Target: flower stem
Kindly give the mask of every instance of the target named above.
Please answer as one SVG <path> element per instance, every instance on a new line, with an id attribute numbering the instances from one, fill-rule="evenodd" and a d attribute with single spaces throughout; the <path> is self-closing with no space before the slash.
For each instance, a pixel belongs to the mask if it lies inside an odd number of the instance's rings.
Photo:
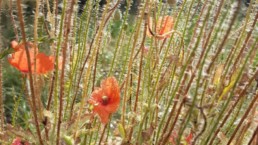
<path id="1" fill-rule="evenodd" d="M 35 123 L 38 137 L 40 145 L 44 145 L 41 135 L 40 127 L 39 125 L 38 118 L 36 110 L 36 101 L 34 88 L 33 84 L 32 69 L 30 63 L 31 65 L 31 60 L 29 52 L 29 49 L 26 44 L 26 37 L 24 25 L 23 14 L 21 6 L 21 0 L 17 0 L 18 15 L 20 23 L 22 35 L 23 43 L 25 44 L 25 48 L 27 59 L 28 66 L 29 72 L 29 82 L 31 91 L 32 103 L 32 111 L 34 118 Z"/>

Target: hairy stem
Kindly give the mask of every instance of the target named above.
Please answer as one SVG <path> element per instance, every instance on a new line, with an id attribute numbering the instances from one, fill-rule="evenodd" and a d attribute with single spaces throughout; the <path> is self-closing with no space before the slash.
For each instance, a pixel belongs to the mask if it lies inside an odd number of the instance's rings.
<path id="1" fill-rule="evenodd" d="M 38 137 L 39 141 L 40 144 L 43 145 L 43 141 L 41 135 L 40 127 L 39 125 L 37 113 L 36 108 L 36 101 L 34 88 L 33 81 L 31 64 L 31 60 L 29 52 L 29 49 L 26 44 L 26 37 L 23 18 L 21 3 L 21 0 L 17 0 L 17 2 L 18 14 L 21 28 L 23 43 L 25 44 L 25 48 L 27 59 L 28 67 L 29 71 L 28 76 L 29 74 L 29 82 L 31 91 L 32 105 L 32 111 L 34 118 L 35 123 Z"/>

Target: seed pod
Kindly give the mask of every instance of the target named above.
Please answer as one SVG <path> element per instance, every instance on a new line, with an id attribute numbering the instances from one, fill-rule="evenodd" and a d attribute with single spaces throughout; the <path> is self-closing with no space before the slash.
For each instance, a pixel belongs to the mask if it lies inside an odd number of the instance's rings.
<path id="1" fill-rule="evenodd" d="M 117 21 L 121 20 L 122 16 L 121 12 L 119 11 L 121 10 L 116 10 L 114 14 L 114 20 Z"/>

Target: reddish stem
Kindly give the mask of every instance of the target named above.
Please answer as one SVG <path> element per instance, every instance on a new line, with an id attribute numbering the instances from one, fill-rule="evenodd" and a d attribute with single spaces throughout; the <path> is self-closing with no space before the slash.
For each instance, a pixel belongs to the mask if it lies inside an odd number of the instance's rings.
<path id="1" fill-rule="evenodd" d="M 29 72 L 28 71 L 29 77 L 29 83 L 31 91 L 32 103 L 32 112 L 34 117 L 37 133 L 39 140 L 40 144 L 43 145 L 44 145 L 43 142 L 41 135 L 41 133 L 38 120 L 36 109 L 36 105 L 35 94 L 33 83 L 32 70 L 30 63 L 31 65 L 31 60 L 29 52 L 29 49 L 26 44 L 26 36 L 24 27 L 23 14 L 21 6 L 21 0 L 17 0 L 17 5 L 18 13 L 21 29 L 22 36 L 24 45 L 25 45 L 25 49 L 26 53 L 28 66 Z"/>

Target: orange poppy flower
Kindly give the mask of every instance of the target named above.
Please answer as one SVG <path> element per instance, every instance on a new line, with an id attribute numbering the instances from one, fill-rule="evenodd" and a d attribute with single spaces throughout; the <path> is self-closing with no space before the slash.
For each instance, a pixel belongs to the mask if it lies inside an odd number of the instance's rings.
<path id="1" fill-rule="evenodd" d="M 110 114 L 116 112 L 119 106 L 120 100 L 120 91 L 119 86 L 117 80 L 113 77 L 108 77 L 108 78 L 102 81 L 101 84 L 101 88 L 96 88 L 91 95 L 91 98 L 89 99 L 89 103 L 93 105 L 93 112 L 98 114 L 100 118 L 102 123 L 106 124 L 108 122 Z"/>
<path id="2" fill-rule="evenodd" d="M 43 53 L 38 53 L 38 48 L 36 48 L 34 44 L 30 42 L 27 42 L 26 44 L 29 48 L 30 59 L 31 63 L 30 65 L 32 70 L 32 73 L 40 74 L 44 74 L 54 69 L 54 60 L 55 60 L 54 56 L 48 56 Z M 25 45 L 24 43 L 18 44 L 18 42 L 14 41 L 11 42 L 11 47 L 13 48 L 15 52 L 11 54 L 8 58 L 9 63 L 13 66 L 20 71 L 25 73 L 29 72 L 28 63 L 27 57 L 25 49 Z M 36 54 L 35 52 L 36 50 Z"/>
<path id="3" fill-rule="evenodd" d="M 159 17 L 157 24 L 156 22 L 156 29 L 157 30 L 153 29 L 153 21 L 151 17 L 149 23 L 148 27 L 147 36 L 151 37 L 154 36 L 156 37 L 154 38 L 163 39 L 168 38 L 172 35 L 169 34 L 170 31 L 172 31 L 174 25 L 174 21 L 173 17 L 169 16 Z"/>

